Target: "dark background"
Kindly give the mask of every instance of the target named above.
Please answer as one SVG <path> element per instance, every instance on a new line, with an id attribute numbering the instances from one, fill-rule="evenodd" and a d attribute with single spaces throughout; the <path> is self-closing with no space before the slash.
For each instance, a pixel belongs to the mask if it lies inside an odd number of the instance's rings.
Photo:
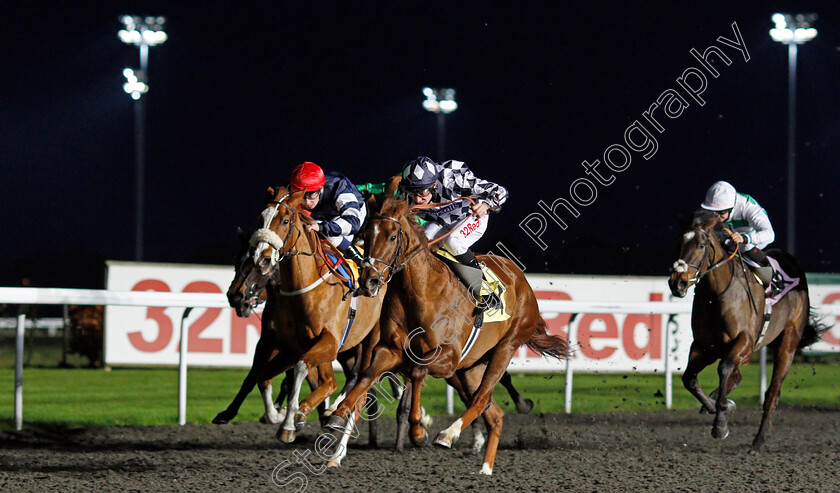
<path id="1" fill-rule="evenodd" d="M 460 108 L 446 119 L 446 158 L 466 161 L 478 176 L 509 187 L 511 197 L 476 250 L 489 250 L 500 240 L 533 272 L 608 274 L 665 274 L 673 260 L 678 216 L 690 216 L 713 181 L 725 178 L 765 207 L 776 229 L 775 247 L 787 246 L 787 47 L 772 41 L 768 33 L 773 12 L 817 12 L 819 36 L 799 49 L 797 122 L 796 253 L 809 272 L 839 272 L 837 195 L 840 122 L 840 19 L 835 2 L 797 3 L 767 2 L 265 2 L 153 2 L 51 3 L 6 2 L 0 20 L 0 138 L 1 220 L 0 286 L 17 286 L 27 276 L 34 286 L 104 288 L 104 260 L 135 260 L 135 165 L 133 101 L 122 90 L 124 67 L 138 67 L 138 49 L 117 39 L 120 14 L 165 15 L 168 42 L 150 49 L 146 124 L 145 261 L 229 264 L 237 248 L 235 227 L 254 227 L 265 186 L 286 184 L 291 167 L 306 159 L 345 173 L 355 182 L 380 181 L 418 154 L 436 156 L 436 117 L 422 108 L 422 86 L 455 87 Z M 569 185 L 584 174 L 581 161 L 599 159 L 609 145 L 623 142 L 623 131 L 667 89 L 679 89 L 675 79 L 696 62 L 688 51 L 716 44 L 734 61 L 709 83 L 703 107 L 693 102 L 678 119 L 660 118 L 666 132 L 656 135 L 660 149 L 649 161 L 634 153 L 631 165 L 610 187 L 598 187 L 598 198 L 563 230 L 550 223 L 543 239 L 550 247 L 542 252 L 517 225 L 543 201 L 569 196 Z M 734 39 L 731 23 L 736 21 L 751 57 L 747 63 L 737 51 L 716 42 L 718 35 Z"/>

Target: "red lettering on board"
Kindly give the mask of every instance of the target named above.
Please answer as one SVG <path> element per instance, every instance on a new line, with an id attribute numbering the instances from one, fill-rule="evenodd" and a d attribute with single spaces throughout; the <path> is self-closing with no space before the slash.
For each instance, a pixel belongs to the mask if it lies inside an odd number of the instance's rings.
<path id="1" fill-rule="evenodd" d="M 188 327 L 188 343 L 187 348 L 188 352 L 215 353 L 222 353 L 222 338 L 203 338 L 199 335 L 216 320 L 222 312 L 222 308 L 205 308 L 203 314 L 194 322 Z M 216 284 L 206 281 L 196 281 L 189 284 L 184 288 L 183 292 L 188 293 L 221 293 L 221 289 Z"/>
<path id="2" fill-rule="evenodd" d="M 146 318 L 157 322 L 158 328 L 158 335 L 153 341 L 146 341 L 143 336 L 141 331 L 136 331 L 127 333 L 128 340 L 137 350 L 145 352 L 157 352 L 162 350 L 170 343 L 173 333 L 173 327 L 171 319 L 164 313 L 165 307 L 148 307 L 146 311 Z M 148 291 L 169 292 L 170 288 L 165 282 L 158 280 L 148 279 L 137 282 L 131 291 Z"/>
<path id="3" fill-rule="evenodd" d="M 822 339 L 826 342 L 835 345 L 840 345 L 840 337 L 836 336 L 830 331 L 827 331 L 822 334 Z M 823 298 L 823 304 L 831 304 L 836 301 L 840 301 L 840 293 L 832 293 Z M 836 316 L 837 321 L 840 321 L 840 316 Z"/>
<path id="4" fill-rule="evenodd" d="M 591 344 L 591 339 L 617 339 L 619 335 L 618 328 L 615 318 L 609 314 L 584 314 L 578 325 L 578 343 L 581 353 L 586 357 L 592 359 L 606 359 L 617 351 L 617 347 L 607 346 L 599 350 L 594 349 Z M 594 320 L 602 320 L 605 325 L 605 330 L 593 330 L 591 326 Z"/>
<path id="5" fill-rule="evenodd" d="M 656 314 L 654 315 L 628 314 L 624 321 L 622 331 L 622 340 L 625 351 L 629 358 L 635 360 L 639 360 L 649 353 L 650 359 L 660 359 L 662 356 L 661 352 L 662 346 L 662 314 Z M 646 346 L 642 347 L 637 347 L 634 339 L 636 328 L 640 325 L 646 327 L 649 333 L 648 342 Z M 650 293 L 650 301 L 662 301 L 663 297 L 661 293 Z"/>
<path id="6" fill-rule="evenodd" d="M 246 353 L 247 347 L 247 334 L 249 326 L 255 328 L 257 335 L 261 335 L 261 322 L 260 315 L 252 312 L 250 316 L 246 318 L 237 316 L 235 310 L 231 309 L 231 353 Z"/>

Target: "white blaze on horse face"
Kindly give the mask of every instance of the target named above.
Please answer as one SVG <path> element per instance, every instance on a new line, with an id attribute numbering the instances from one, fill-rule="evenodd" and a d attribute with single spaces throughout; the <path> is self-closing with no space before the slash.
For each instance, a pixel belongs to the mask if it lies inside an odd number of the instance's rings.
<path id="1" fill-rule="evenodd" d="M 683 242 L 686 243 L 692 240 L 696 235 L 697 234 L 693 231 L 689 231 L 683 235 Z"/>
<path id="2" fill-rule="evenodd" d="M 262 253 L 267 249 L 270 249 L 270 267 L 273 267 L 279 257 L 279 251 L 283 246 L 283 241 L 275 232 L 270 229 L 270 225 L 279 212 L 279 202 L 273 207 L 267 207 L 261 214 L 263 221 L 262 227 L 255 232 L 251 238 L 250 243 L 255 249 L 253 256 L 254 263 L 258 264 L 262 257 Z"/>

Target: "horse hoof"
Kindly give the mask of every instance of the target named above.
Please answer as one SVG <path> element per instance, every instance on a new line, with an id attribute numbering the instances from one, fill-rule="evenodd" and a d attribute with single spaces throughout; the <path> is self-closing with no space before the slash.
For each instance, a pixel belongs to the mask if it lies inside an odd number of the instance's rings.
<path id="1" fill-rule="evenodd" d="M 492 469 L 489 465 L 489 464 L 485 462 L 482 466 L 480 473 L 480 474 L 485 475 L 492 475 Z"/>
<path id="2" fill-rule="evenodd" d="M 533 408 L 534 404 L 531 399 L 525 399 L 516 403 L 516 409 L 517 413 L 522 414 L 528 414 Z"/>
<path id="3" fill-rule="evenodd" d="M 295 430 L 296 432 L 300 432 L 304 429 L 305 425 L 307 419 L 306 416 L 301 413 L 296 413 L 295 418 Z"/>
<path id="4" fill-rule="evenodd" d="M 339 416 L 331 416 L 327 423 L 327 428 L 338 430 L 340 431 L 344 429 L 345 423 L 343 418 Z"/>
<path id="5" fill-rule="evenodd" d="M 221 413 L 215 417 L 212 421 L 213 424 L 218 424 L 216 425 L 223 424 L 229 424 L 230 420 L 228 417 L 224 416 L 223 417 L 223 413 Z"/>
<path id="6" fill-rule="evenodd" d="M 295 438 L 295 431 L 282 429 L 278 431 L 277 437 L 281 442 L 286 443 L 290 443 L 294 442 Z"/>
<path id="7" fill-rule="evenodd" d="M 722 439 L 720 440 L 727 438 L 729 435 L 729 431 L 728 427 L 722 431 L 717 428 L 713 428 L 712 430 L 712 434 L 713 438 L 718 439 Z"/>
<path id="8" fill-rule="evenodd" d="M 340 467 L 340 461 L 332 460 L 331 460 L 326 463 L 327 468 L 328 467 L 333 467 L 335 468 Z"/>
<path id="9" fill-rule="evenodd" d="M 450 437 L 443 432 L 439 433 L 439 434 L 434 442 L 434 445 L 449 449 L 453 448 L 452 447 L 452 441 Z"/>
<path id="10" fill-rule="evenodd" d="M 429 438 L 429 434 L 424 431 L 423 435 L 420 438 L 416 439 L 412 438 L 412 444 L 416 447 L 420 448 L 424 447 L 428 444 Z"/>
<path id="11" fill-rule="evenodd" d="M 737 408 L 735 401 L 731 399 L 727 399 L 727 404 L 726 413 L 730 413 L 734 412 Z"/>

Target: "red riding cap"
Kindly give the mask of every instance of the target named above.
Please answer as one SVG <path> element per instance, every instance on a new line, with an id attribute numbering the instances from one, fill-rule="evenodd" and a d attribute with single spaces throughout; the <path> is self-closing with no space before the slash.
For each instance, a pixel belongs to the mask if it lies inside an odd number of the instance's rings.
<path id="1" fill-rule="evenodd" d="M 325 182 L 325 176 L 321 167 L 314 163 L 310 162 L 303 162 L 294 168 L 291 175 L 290 186 L 292 192 L 301 190 L 310 191 L 318 190 L 324 186 Z"/>

